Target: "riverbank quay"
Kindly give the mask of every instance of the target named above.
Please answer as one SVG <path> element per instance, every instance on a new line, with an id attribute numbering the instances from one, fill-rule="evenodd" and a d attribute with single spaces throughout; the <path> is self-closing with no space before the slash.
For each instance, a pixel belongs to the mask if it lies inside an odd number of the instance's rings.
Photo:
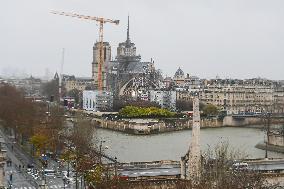
<path id="1" fill-rule="evenodd" d="M 167 186 L 171 186 L 174 188 L 177 186 L 182 186 L 179 184 L 184 184 L 188 185 L 187 180 L 181 179 L 180 176 L 181 170 L 180 161 L 164 160 L 159 161 L 147 162 L 135 162 L 116 164 L 109 164 L 109 168 L 116 168 L 118 172 L 119 177 L 126 181 L 127 184 L 146 184 L 150 188 L 154 188 L 158 186 L 162 188 Z M 280 186 L 284 186 L 284 159 L 276 158 L 271 158 L 269 159 L 251 159 L 237 160 L 234 162 L 242 162 L 248 164 L 248 170 L 253 170 L 257 171 L 262 179 L 266 180 L 267 184 L 271 185 Z"/>
<path id="2" fill-rule="evenodd" d="M 144 135 L 157 134 L 161 133 L 179 131 L 184 130 L 191 129 L 192 125 L 192 118 L 147 118 L 141 119 L 136 118 L 130 119 L 109 119 L 106 117 L 100 116 L 96 116 L 92 118 L 92 123 L 95 127 L 117 131 L 137 135 Z M 209 118 L 202 118 L 200 124 L 201 122 L 201 128 L 208 128 L 231 127 L 255 127 L 255 125 L 263 125 L 264 123 L 262 117 L 241 117 L 227 116 L 222 119 L 218 119 L 217 117 Z M 275 118 L 271 118 L 271 124 L 284 124 L 284 119 Z M 257 127 L 261 129 L 261 126 Z"/>
<path id="3" fill-rule="evenodd" d="M 129 119 L 111 120 L 100 118 L 93 118 L 92 120 L 92 124 L 97 127 L 100 128 L 106 129 L 123 132 L 130 134 L 139 135 L 143 135 L 156 134 L 168 132 L 178 131 L 182 130 L 191 129 L 192 125 L 192 120 L 187 118 L 174 118 L 152 119 Z M 216 127 L 220 127 L 222 126 L 222 122 L 218 121 L 218 119 L 205 119 L 201 120 L 201 127 L 203 128 Z"/>
<path id="4" fill-rule="evenodd" d="M 258 143 L 255 147 L 264 150 L 273 151 L 275 152 L 284 153 L 284 126 L 283 126 L 279 129 L 274 129 L 270 127 L 269 132 L 267 132 L 267 138 L 265 142 Z"/>
<path id="5" fill-rule="evenodd" d="M 258 143 L 255 147 L 259 149 L 266 150 L 280 153 L 284 153 L 284 146 L 280 146 L 269 144 L 263 143 L 265 142 L 262 142 Z"/>

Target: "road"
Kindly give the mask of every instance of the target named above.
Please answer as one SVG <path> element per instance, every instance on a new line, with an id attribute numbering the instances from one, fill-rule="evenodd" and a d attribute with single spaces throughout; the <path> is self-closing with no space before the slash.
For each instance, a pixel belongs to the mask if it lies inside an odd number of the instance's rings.
<path id="1" fill-rule="evenodd" d="M 23 161 L 24 158 L 19 156 L 19 154 L 15 152 L 17 150 L 14 146 L 15 144 L 9 138 L 5 136 L 1 130 L 0 131 L 0 137 L 2 137 L 5 141 L 5 145 L 4 147 L 6 151 L 7 149 L 7 159 L 11 160 L 11 164 L 6 164 L 4 168 L 5 174 L 5 178 L 4 182 L 7 187 L 11 186 L 13 188 L 25 187 L 29 189 L 37 187 L 36 183 L 29 178 L 24 174 L 20 168 L 20 166 L 22 167 L 24 160 Z"/>
<path id="2" fill-rule="evenodd" d="M 247 162 L 250 168 L 255 169 L 253 170 L 266 171 L 274 171 L 279 170 L 283 171 L 284 169 L 284 160 L 259 160 L 261 161 Z"/>
<path id="3" fill-rule="evenodd" d="M 41 172 L 42 168 L 35 164 L 32 157 L 25 152 L 13 141 L 13 139 L 5 135 L 0 128 L 0 135 L 5 141 L 5 145 L 4 147 L 7 152 L 7 159 L 11 161 L 11 165 L 6 164 L 4 168 L 5 174 L 5 184 L 7 188 L 11 187 L 13 189 L 33 189 L 38 188 L 42 184 L 45 179 L 47 188 L 63 188 L 63 181 L 62 177 L 45 177 L 41 176 L 42 174 L 37 178 L 32 177 L 32 175 L 27 173 L 27 164 L 34 164 L 35 166 L 35 170 L 38 170 L 39 174 Z M 49 161 L 48 168 L 56 170 L 58 166 L 56 162 L 50 159 Z M 65 188 L 75 188 L 74 183 L 72 183 L 65 186 Z"/>
<path id="4" fill-rule="evenodd" d="M 162 164 L 161 165 L 157 165 L 147 168 L 139 166 L 135 167 L 130 167 L 132 168 L 125 167 L 118 171 L 122 176 L 134 177 L 138 177 L 151 176 L 151 177 L 156 176 L 176 176 L 180 175 L 180 167 L 175 164 L 166 166 Z M 284 160 L 277 160 L 271 161 L 273 160 L 265 161 L 261 161 L 247 162 L 249 167 L 250 168 L 254 170 L 263 171 L 269 171 L 284 170 Z"/>
<path id="5" fill-rule="evenodd" d="M 152 176 L 150 177 L 159 176 L 175 176 L 180 174 L 180 168 L 173 167 L 171 168 L 155 168 L 141 169 L 125 170 L 119 171 L 120 175 L 124 176 L 133 177 L 137 177 Z"/>

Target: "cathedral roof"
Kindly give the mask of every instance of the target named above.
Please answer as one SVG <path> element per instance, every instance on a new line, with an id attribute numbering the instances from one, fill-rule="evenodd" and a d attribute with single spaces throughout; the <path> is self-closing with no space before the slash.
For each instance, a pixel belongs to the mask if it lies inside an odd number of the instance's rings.
<path id="1" fill-rule="evenodd" d="M 149 62 L 132 62 L 128 65 L 127 70 L 130 73 L 145 73 L 145 72 L 147 69 L 149 65 Z"/>

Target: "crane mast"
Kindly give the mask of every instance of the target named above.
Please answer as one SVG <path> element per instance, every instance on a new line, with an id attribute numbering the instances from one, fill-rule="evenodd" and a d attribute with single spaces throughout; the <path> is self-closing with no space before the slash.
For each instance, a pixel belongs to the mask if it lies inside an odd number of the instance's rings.
<path id="1" fill-rule="evenodd" d="M 103 27 L 105 23 L 112 23 L 117 25 L 119 24 L 119 20 L 105 19 L 107 18 L 91 16 L 82 15 L 74 13 L 63 12 L 57 11 L 51 11 L 52 14 L 63 15 L 63 16 L 74 17 L 81 19 L 90 20 L 95 21 L 99 23 L 99 53 L 98 72 L 98 91 L 103 91 L 103 74 L 104 58 L 103 53 L 104 55 L 103 40 Z"/>

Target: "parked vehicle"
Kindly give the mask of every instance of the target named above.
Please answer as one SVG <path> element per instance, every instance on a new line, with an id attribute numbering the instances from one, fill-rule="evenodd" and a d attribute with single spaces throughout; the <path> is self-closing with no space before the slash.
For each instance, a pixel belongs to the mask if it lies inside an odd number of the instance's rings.
<path id="1" fill-rule="evenodd" d="M 55 172 L 56 174 L 55 170 L 51 169 L 44 169 L 44 175 L 50 177 L 55 177 Z"/>
<path id="2" fill-rule="evenodd" d="M 249 168 L 248 163 L 240 162 L 236 163 L 233 164 L 233 169 L 238 170 L 247 170 Z"/>

